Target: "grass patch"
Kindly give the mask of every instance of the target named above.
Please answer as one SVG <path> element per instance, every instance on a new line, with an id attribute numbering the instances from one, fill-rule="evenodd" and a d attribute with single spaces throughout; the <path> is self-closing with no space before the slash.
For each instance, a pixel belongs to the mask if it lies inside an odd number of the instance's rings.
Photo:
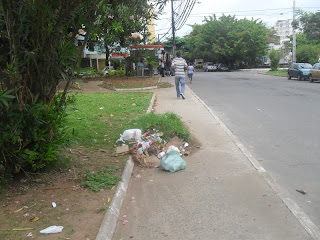
<path id="1" fill-rule="evenodd" d="M 287 76 L 288 72 L 287 74 L 287 71 L 281 70 L 273 71 L 269 70 L 271 71 L 267 71 L 266 74 L 276 76 Z"/>
<path id="2" fill-rule="evenodd" d="M 134 119 L 131 123 L 134 127 L 134 128 L 138 128 L 142 130 L 144 132 L 148 130 L 149 129 L 155 129 L 160 131 L 163 132 L 163 136 L 164 140 L 168 141 L 171 138 L 175 136 L 179 136 L 178 137 L 188 141 L 190 140 L 190 133 L 185 127 L 182 122 L 180 117 L 177 115 L 173 113 L 168 112 L 164 114 L 159 114 L 151 113 L 140 116 Z"/>
<path id="3" fill-rule="evenodd" d="M 86 182 L 82 185 L 87 187 L 91 190 L 94 191 L 98 191 L 102 189 L 110 189 L 114 186 L 119 182 L 121 178 L 113 175 L 118 171 L 118 168 L 113 168 L 107 167 L 101 171 L 97 173 L 95 173 L 91 171 L 86 174 Z"/>
<path id="4" fill-rule="evenodd" d="M 127 128 L 134 117 L 144 115 L 149 105 L 153 93 L 113 93 L 109 94 L 96 93 L 92 94 L 75 95 L 75 105 L 68 109 L 67 126 L 68 131 L 74 136 L 73 141 L 83 146 L 102 148 L 110 150 L 114 149 L 114 143 L 119 138 L 119 134 L 121 133 Z"/>

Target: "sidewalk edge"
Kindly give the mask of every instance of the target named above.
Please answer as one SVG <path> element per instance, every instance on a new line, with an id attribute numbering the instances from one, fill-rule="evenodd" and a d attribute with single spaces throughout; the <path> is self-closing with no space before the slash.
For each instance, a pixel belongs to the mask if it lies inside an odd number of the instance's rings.
<path id="1" fill-rule="evenodd" d="M 123 201 L 124 201 L 133 170 L 134 164 L 130 156 L 126 163 L 122 176 L 121 180 L 118 185 L 110 206 L 100 226 L 99 231 L 97 235 L 96 240 L 111 240 L 114 234 Z M 150 101 L 150 103 L 146 113 L 151 113 L 156 98 L 156 94 L 154 93 Z"/>

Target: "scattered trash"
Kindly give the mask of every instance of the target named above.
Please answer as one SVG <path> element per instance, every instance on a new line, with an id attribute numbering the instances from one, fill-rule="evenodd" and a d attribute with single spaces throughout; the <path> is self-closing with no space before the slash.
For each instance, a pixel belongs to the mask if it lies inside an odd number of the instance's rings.
<path id="1" fill-rule="evenodd" d="M 27 213 L 22 216 L 26 217 L 29 216 L 29 213 Z"/>
<path id="2" fill-rule="evenodd" d="M 67 208 L 64 210 L 68 211 L 71 209 Z"/>
<path id="3" fill-rule="evenodd" d="M 52 202 L 52 207 L 55 208 L 56 208 L 57 204 L 54 202 Z"/>
<path id="4" fill-rule="evenodd" d="M 179 148 L 176 147 L 172 145 L 170 146 L 169 147 L 167 151 L 167 155 L 168 154 L 172 151 L 176 151 L 176 152 L 180 153 L 180 152 Z"/>
<path id="5" fill-rule="evenodd" d="M 141 178 L 141 175 L 139 173 L 137 176 L 136 174 L 136 178 Z"/>
<path id="6" fill-rule="evenodd" d="M 128 215 L 123 215 L 123 218 L 126 218 L 127 216 Z"/>
<path id="7" fill-rule="evenodd" d="M 127 222 L 128 224 L 128 220 L 124 220 L 123 223 L 124 226 Z"/>
<path id="8" fill-rule="evenodd" d="M 306 194 L 308 192 L 304 190 L 299 190 L 299 189 L 295 191 L 299 192 L 303 194 Z"/>
<path id="9" fill-rule="evenodd" d="M 177 171 L 182 170 L 186 168 L 186 162 L 181 158 L 180 154 L 179 149 L 174 146 L 170 146 L 168 149 L 167 154 L 161 159 L 160 164 L 163 170 L 166 170 L 172 172 L 172 173 Z"/>
<path id="10" fill-rule="evenodd" d="M 160 159 L 162 159 L 162 158 L 165 154 L 165 152 L 160 152 L 157 157 Z"/>
<path id="11" fill-rule="evenodd" d="M 105 108 L 103 107 L 98 108 L 101 110 L 102 110 Z"/>
<path id="12" fill-rule="evenodd" d="M 128 129 L 123 132 L 123 134 L 120 134 L 120 138 L 115 142 L 123 141 L 121 142 L 130 141 L 138 141 L 141 137 L 141 130 L 139 129 Z"/>
<path id="13" fill-rule="evenodd" d="M 111 200 L 110 196 L 109 198 L 108 196 L 107 202 L 109 203 Z"/>
<path id="14" fill-rule="evenodd" d="M 62 226 L 57 226 L 53 225 L 53 226 L 48 227 L 40 231 L 40 233 L 45 234 L 58 233 L 62 232 L 62 231 L 64 227 Z"/>
<path id="15" fill-rule="evenodd" d="M 28 237 L 34 238 L 33 237 L 33 236 L 32 232 L 29 232 L 27 236 Z"/>

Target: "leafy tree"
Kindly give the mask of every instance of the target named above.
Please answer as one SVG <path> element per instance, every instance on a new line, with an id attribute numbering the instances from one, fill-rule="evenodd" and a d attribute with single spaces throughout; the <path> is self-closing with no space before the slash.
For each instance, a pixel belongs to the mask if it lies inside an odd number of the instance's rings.
<path id="1" fill-rule="evenodd" d="M 183 58 L 184 58 L 188 61 L 192 61 L 193 57 L 191 51 L 190 41 L 190 37 L 189 36 L 186 36 L 182 37 L 176 37 L 176 51 L 180 51 L 182 54 Z M 166 51 L 171 52 L 172 52 L 173 40 L 172 38 L 168 38 L 163 44 Z"/>
<path id="2" fill-rule="evenodd" d="M 279 66 L 279 62 L 281 57 L 281 51 L 279 50 L 274 50 L 274 49 L 269 52 L 269 57 L 271 61 L 271 69 L 272 71 L 276 71 L 277 70 Z"/>
<path id="3" fill-rule="evenodd" d="M 304 45 L 300 45 L 297 48 L 296 54 L 297 62 L 305 62 L 313 64 L 317 62 L 319 62 L 318 61 L 320 54 L 320 47 L 319 45 L 305 44 Z"/>
<path id="4" fill-rule="evenodd" d="M 312 40 L 316 41 L 317 44 L 320 44 L 320 12 L 314 12 L 316 13 L 309 12 L 305 12 L 301 11 L 299 12 L 300 18 L 301 19 L 299 19 L 302 26 L 302 28 L 301 30 L 305 33 L 308 40 Z"/>
<path id="5" fill-rule="evenodd" d="M 59 148 L 66 139 L 63 131 L 65 111 L 65 106 L 67 102 L 67 93 L 72 82 L 73 78 L 72 72 L 77 68 L 85 47 L 89 41 L 98 40 L 112 32 L 113 37 L 121 42 L 126 40 L 126 33 L 133 31 L 141 31 L 140 21 L 143 16 L 146 21 L 151 14 L 138 15 L 134 13 L 140 11 L 140 4 L 145 3 L 144 11 L 152 5 L 146 5 L 148 1 L 138 0 L 57 0 L 53 1 L 49 0 L 1 0 L 0 11 L 0 48 L 1 52 L 0 67 L 0 164 L 11 173 L 17 173 L 28 170 L 35 171 L 45 167 L 48 163 L 56 161 L 59 153 Z M 119 17 L 117 21 L 104 22 L 104 32 L 98 31 L 102 16 L 108 16 L 115 11 Z M 86 33 L 83 43 L 79 46 L 74 45 L 75 36 L 80 28 L 84 28 Z M 67 83 L 62 94 L 57 94 L 59 83 L 65 79 Z M 156 0 L 152 6 L 162 7 L 168 0 Z M 123 21 L 118 20 L 123 17 Z"/>
<path id="6" fill-rule="evenodd" d="M 256 64 L 262 56 L 266 54 L 267 48 L 266 44 L 269 37 L 269 30 L 260 22 L 256 20 L 241 19 L 239 20 L 232 16 L 223 16 L 217 19 L 215 15 L 205 19 L 205 23 L 202 25 L 194 25 L 193 30 L 190 36 L 191 48 L 193 51 L 193 56 L 216 62 L 220 62 L 228 64 L 231 69 L 238 66 L 242 63 L 246 63 L 250 65 Z"/>

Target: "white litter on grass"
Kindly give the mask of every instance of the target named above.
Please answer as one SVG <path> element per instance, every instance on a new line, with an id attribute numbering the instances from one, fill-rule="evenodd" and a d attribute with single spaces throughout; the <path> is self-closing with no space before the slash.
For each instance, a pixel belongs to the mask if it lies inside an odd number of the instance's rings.
<path id="1" fill-rule="evenodd" d="M 103 107 L 98 108 L 101 110 L 105 108 Z"/>
<path id="2" fill-rule="evenodd" d="M 57 204 L 54 202 L 52 202 L 52 207 L 55 208 L 56 208 Z"/>
<path id="3" fill-rule="evenodd" d="M 56 233 L 58 233 L 62 232 L 62 231 L 64 227 L 62 226 L 57 226 L 53 225 L 53 226 L 48 227 L 40 231 L 40 233 L 45 234 Z"/>

